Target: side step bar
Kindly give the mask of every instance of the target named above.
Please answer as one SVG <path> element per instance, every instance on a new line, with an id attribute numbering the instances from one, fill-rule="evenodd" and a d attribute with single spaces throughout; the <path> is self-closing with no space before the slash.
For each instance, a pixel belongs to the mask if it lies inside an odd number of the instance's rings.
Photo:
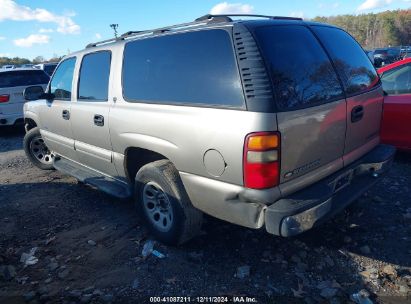
<path id="1" fill-rule="evenodd" d="M 54 160 L 54 167 L 58 170 L 68 175 L 70 175 L 76 178 L 80 181 L 90 185 L 94 186 L 107 193 L 118 198 L 124 199 L 128 198 L 132 196 L 132 191 L 131 187 L 127 184 L 86 167 L 79 164 L 70 160 L 64 158 L 60 158 Z"/>

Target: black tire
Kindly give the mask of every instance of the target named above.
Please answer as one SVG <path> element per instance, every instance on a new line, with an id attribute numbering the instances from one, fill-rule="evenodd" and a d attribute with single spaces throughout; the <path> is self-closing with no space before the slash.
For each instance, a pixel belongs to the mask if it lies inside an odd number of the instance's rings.
<path id="1" fill-rule="evenodd" d="M 41 135 L 38 127 L 36 127 L 31 129 L 26 133 L 24 137 L 23 144 L 24 150 L 26 155 L 33 164 L 39 168 L 43 170 L 52 170 L 54 169 L 52 161 L 51 161 L 47 163 L 42 162 L 38 159 L 34 153 L 31 148 L 32 142 L 40 137 L 41 137 Z"/>
<path id="2" fill-rule="evenodd" d="M 192 205 L 177 171 L 171 162 L 167 160 L 160 160 L 148 164 L 142 167 L 136 175 L 135 182 L 135 200 L 138 213 L 146 224 L 152 235 L 158 240 L 166 244 L 173 245 L 182 244 L 197 235 L 200 231 L 202 223 L 202 212 L 194 207 Z M 158 185 L 166 196 L 171 207 L 172 211 L 172 217 L 171 226 L 168 231 L 161 231 L 153 221 L 148 214 L 147 207 L 145 207 L 144 194 L 144 189 L 152 183 Z"/>

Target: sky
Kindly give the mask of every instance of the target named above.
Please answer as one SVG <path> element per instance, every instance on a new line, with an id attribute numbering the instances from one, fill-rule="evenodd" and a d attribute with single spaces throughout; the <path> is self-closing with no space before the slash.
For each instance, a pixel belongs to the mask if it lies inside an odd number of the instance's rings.
<path id="1" fill-rule="evenodd" d="M 62 56 L 68 53 L 82 49 L 89 43 L 113 37 L 113 30 L 109 24 L 118 24 L 118 30 L 119 34 L 132 30 L 142 30 L 191 21 L 198 17 L 208 13 L 243 13 L 300 17 L 308 19 L 318 16 L 327 16 L 343 14 L 357 14 L 374 13 L 389 10 L 411 8 L 411 0 L 278 0 L 238 0 L 228 1 L 196 0 L 122 0 L 112 1 L 104 0 L 72 0 L 68 1 L 44 0 L 29 1 L 19 0 L 0 0 L 0 56 L 15 57 L 23 57 L 31 60 L 37 56 L 42 56 L 47 59 L 56 56 Z"/>

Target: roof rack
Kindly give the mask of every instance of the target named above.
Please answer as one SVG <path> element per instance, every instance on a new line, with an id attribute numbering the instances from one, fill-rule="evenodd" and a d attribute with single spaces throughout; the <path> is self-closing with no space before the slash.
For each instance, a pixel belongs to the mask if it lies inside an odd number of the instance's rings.
<path id="1" fill-rule="evenodd" d="M 85 48 L 95 47 L 99 45 L 115 42 L 126 39 L 131 37 L 162 33 L 167 32 L 174 29 L 179 29 L 193 27 L 203 25 L 210 23 L 229 22 L 233 21 L 231 17 L 253 17 L 273 19 L 296 20 L 302 20 L 302 18 L 287 17 L 275 16 L 257 15 L 251 14 L 223 14 L 219 15 L 207 14 L 196 19 L 192 22 L 184 23 L 153 29 L 141 31 L 129 31 L 124 33 L 119 37 L 105 40 L 88 44 Z"/>
<path id="2" fill-rule="evenodd" d="M 121 37 L 119 38 L 115 38 L 104 40 L 98 42 L 90 43 L 87 45 L 86 44 L 86 48 L 96 47 L 97 45 L 101 45 L 103 44 L 119 41 L 124 39 L 121 39 Z"/>
<path id="3" fill-rule="evenodd" d="M 203 21 L 197 21 L 185 23 L 178 24 L 154 29 L 139 31 L 130 31 L 123 33 L 120 37 L 101 41 L 93 43 L 88 44 L 85 48 L 95 47 L 99 45 L 105 44 L 107 43 L 114 42 L 126 39 L 127 38 L 138 36 L 142 36 L 146 35 L 162 33 L 169 31 L 173 29 L 179 29 L 187 27 L 191 27 L 198 26 L 206 24 L 210 22 L 210 20 L 205 20 Z"/>
<path id="4" fill-rule="evenodd" d="M 206 24 L 208 23 L 208 19 L 203 21 L 197 21 L 185 23 L 178 24 L 159 28 L 141 31 L 130 31 L 125 33 L 120 36 L 120 38 L 124 38 L 123 39 L 135 36 L 151 34 L 163 33 L 174 29 L 179 29 L 189 27 L 197 26 L 201 25 Z"/>
<path id="5" fill-rule="evenodd" d="M 213 19 L 223 20 L 229 22 L 233 21 L 231 17 L 255 17 L 260 18 L 290 20 L 303 20 L 302 18 L 294 17 L 274 16 L 263 15 L 253 14 L 207 14 L 205 15 L 200 17 L 195 20 L 196 21 L 209 21 Z"/>

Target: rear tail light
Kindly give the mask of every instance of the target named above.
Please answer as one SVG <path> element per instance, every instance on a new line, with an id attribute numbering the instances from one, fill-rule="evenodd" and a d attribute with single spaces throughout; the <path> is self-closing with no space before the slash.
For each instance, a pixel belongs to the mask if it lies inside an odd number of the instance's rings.
<path id="1" fill-rule="evenodd" d="M 244 180 L 244 184 L 246 188 L 261 189 L 270 188 L 279 184 L 280 168 L 280 134 L 277 132 L 256 132 L 248 135 L 245 140 L 243 160 Z"/>
<path id="2" fill-rule="evenodd" d="M 5 95 L 0 95 L 0 103 L 4 103 L 9 101 L 9 95 L 7 94 L 3 94 Z"/>

